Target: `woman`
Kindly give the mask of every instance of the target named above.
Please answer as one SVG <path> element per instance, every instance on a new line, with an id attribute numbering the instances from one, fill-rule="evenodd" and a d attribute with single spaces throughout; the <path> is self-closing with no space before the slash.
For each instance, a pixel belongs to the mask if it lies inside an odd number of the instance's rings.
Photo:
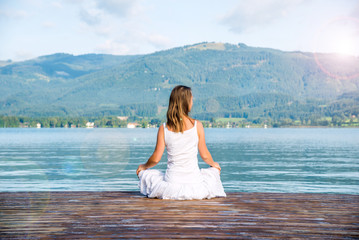
<path id="1" fill-rule="evenodd" d="M 201 122 L 194 119 L 188 116 L 193 104 L 193 99 L 190 87 L 180 86 L 175 87 L 171 92 L 167 114 L 167 122 L 160 126 L 158 131 L 155 151 L 145 164 L 140 164 L 136 172 L 140 180 L 139 185 L 141 193 L 151 198 L 171 199 L 184 200 L 209 198 L 226 196 L 220 178 L 220 173 L 221 169 L 219 164 L 213 161 L 212 157 L 206 146 L 203 126 Z M 157 164 L 161 160 L 163 153 L 166 146 L 168 156 L 167 169 L 165 174 L 158 170 L 149 169 Z M 202 159 L 212 167 L 205 169 L 199 169 L 197 156 L 198 150 Z"/>

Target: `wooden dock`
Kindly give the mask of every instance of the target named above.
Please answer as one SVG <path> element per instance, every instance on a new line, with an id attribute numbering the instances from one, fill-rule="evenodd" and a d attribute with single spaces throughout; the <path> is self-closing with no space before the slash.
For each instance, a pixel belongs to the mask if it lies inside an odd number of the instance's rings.
<path id="1" fill-rule="evenodd" d="M 2 192 L 0 196 L 0 239 L 51 239 L 55 238 L 78 239 L 117 239 L 121 238 L 132 239 L 139 238 L 156 239 L 181 238 L 260 239 L 359 239 L 359 195 L 311 194 L 263 193 L 229 193 L 227 198 L 218 198 L 207 200 L 180 201 L 149 199 L 136 192 L 34 192 L 10 193 Z"/>

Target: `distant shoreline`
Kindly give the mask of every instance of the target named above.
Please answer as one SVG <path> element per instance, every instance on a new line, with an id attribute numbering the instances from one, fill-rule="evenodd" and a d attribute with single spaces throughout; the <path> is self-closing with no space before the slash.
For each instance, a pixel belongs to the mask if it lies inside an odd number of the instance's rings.
<path id="1" fill-rule="evenodd" d="M 152 117 L 126 116 L 83 117 L 34 117 L 12 116 L 0 116 L 0 128 L 155 128 L 160 126 L 166 121 L 164 117 Z M 335 118 L 330 117 L 311 119 L 294 120 L 287 118 L 280 119 L 262 118 L 253 119 L 249 118 L 223 118 L 199 119 L 205 128 L 359 128 L 359 117 L 355 115 L 351 115 L 350 117 Z"/>
<path id="2" fill-rule="evenodd" d="M 246 127 L 233 127 L 229 128 L 225 127 L 203 127 L 206 129 L 277 129 L 300 128 L 307 129 L 312 128 L 333 129 L 338 129 L 355 128 L 359 128 L 359 126 L 340 126 L 342 127 L 334 126 L 291 126 L 271 127 L 266 127 L 268 128 L 260 127 L 253 126 L 248 128 Z M 89 127 L 91 128 L 83 127 L 43 127 L 39 128 L 35 127 L 0 127 L 0 129 L 143 129 L 158 128 L 157 126 L 155 127 L 137 127 L 133 128 L 125 127 Z"/>

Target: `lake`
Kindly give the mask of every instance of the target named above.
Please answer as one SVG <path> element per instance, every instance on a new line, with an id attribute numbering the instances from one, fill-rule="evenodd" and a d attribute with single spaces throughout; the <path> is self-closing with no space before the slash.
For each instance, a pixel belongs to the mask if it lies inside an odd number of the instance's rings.
<path id="1" fill-rule="evenodd" d="M 215 161 L 219 162 L 222 168 L 221 178 L 226 192 L 275 192 L 359 194 L 359 129 L 321 128 L 306 128 L 302 129 L 290 128 L 268 129 L 205 129 L 207 145 Z M 1 128 L 0 133 L 0 191 L 138 191 L 138 180 L 135 172 L 139 163 L 144 163 L 153 152 L 155 145 L 157 129 L 47 129 Z M 161 161 L 155 168 L 166 170 L 166 151 Z M 199 156 L 200 168 L 207 167 Z"/>

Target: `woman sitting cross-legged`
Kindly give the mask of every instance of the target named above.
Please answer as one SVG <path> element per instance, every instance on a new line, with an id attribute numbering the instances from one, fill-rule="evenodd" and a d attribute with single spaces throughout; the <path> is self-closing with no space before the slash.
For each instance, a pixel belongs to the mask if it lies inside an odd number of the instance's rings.
<path id="1" fill-rule="evenodd" d="M 221 169 L 219 164 L 213 161 L 212 157 L 206 146 L 205 140 L 204 129 L 202 123 L 188 116 L 193 104 L 193 99 L 191 89 L 185 86 L 176 86 L 171 92 L 167 114 L 167 122 L 160 126 L 158 130 L 156 148 L 152 155 L 145 164 L 140 164 L 136 172 L 140 180 L 139 185 L 141 193 L 151 198 L 172 199 L 178 200 L 207 199 L 217 197 L 226 197 L 220 178 L 220 173 Z M 168 159 L 166 172 L 164 173 L 158 170 L 152 169 L 160 160 L 165 149 L 167 148 Z M 198 150 L 202 159 L 212 167 L 204 169 L 199 169 L 197 156 Z"/>

